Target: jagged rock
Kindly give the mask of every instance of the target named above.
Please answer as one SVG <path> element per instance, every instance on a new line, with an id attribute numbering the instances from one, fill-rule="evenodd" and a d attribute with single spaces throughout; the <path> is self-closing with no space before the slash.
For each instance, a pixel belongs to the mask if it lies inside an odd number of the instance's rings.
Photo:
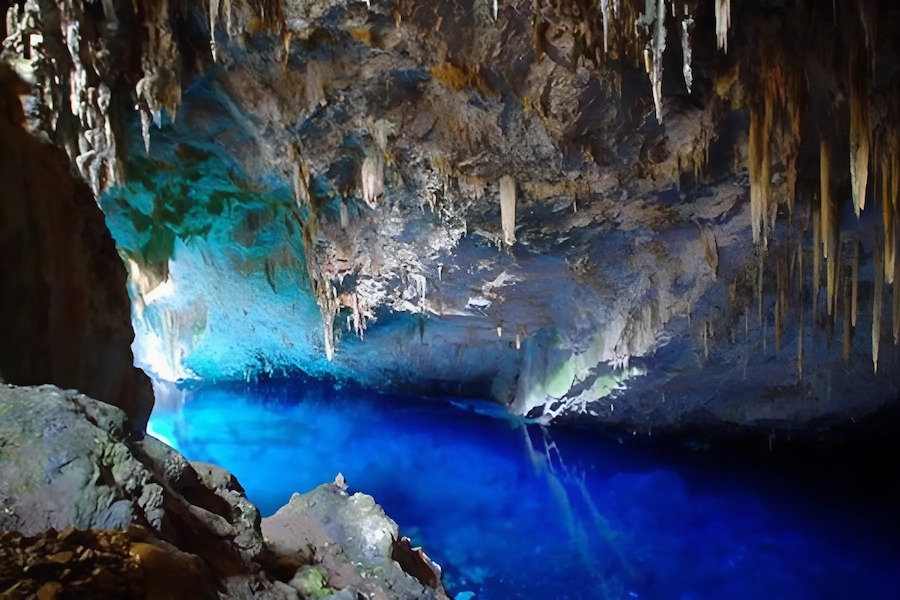
<path id="1" fill-rule="evenodd" d="M 341 590 L 333 597 L 342 598 L 351 588 L 369 598 L 426 599 L 439 599 L 447 597 L 439 581 L 432 587 L 422 584 L 413 576 L 403 571 L 400 565 L 392 559 L 392 540 L 399 538 L 398 527 L 375 502 L 372 497 L 361 493 L 350 495 L 333 483 L 324 484 L 305 494 L 294 494 L 287 505 L 262 521 L 262 529 L 268 548 L 287 566 L 291 564 L 300 565 L 291 580 L 298 579 L 291 585 L 304 585 L 310 572 L 306 565 L 313 563 L 324 575 L 329 587 Z"/>
<path id="2" fill-rule="evenodd" d="M 41 536 L 42 532 L 71 528 L 97 530 L 127 530 L 134 525 L 146 527 L 149 535 L 132 541 L 143 544 L 128 551 L 142 557 L 148 597 L 167 598 L 198 598 L 189 582 L 202 574 L 233 598 L 290 598 L 287 586 L 276 586 L 251 560 L 262 551 L 258 513 L 223 471 L 207 466 L 199 475 L 180 455 L 160 442 L 146 438 L 137 441 L 129 431 L 125 414 L 119 409 L 74 392 L 50 386 L 32 387 L 0 386 L 0 437 L 4 461 L 0 462 L 0 531 L 15 531 L 27 536 Z M 159 578 L 158 574 L 176 567 L 182 569 L 184 577 Z"/>
<path id="3" fill-rule="evenodd" d="M 437 574 L 423 585 L 393 561 L 392 540 L 399 537 L 397 526 L 368 495 L 349 495 L 335 484 L 326 484 L 304 495 L 294 494 L 289 504 L 261 523 L 258 511 L 247 499 L 235 476 L 214 465 L 187 462 L 181 455 L 158 440 L 129 432 L 126 415 L 119 409 L 74 392 L 50 386 L 30 387 L 0 385 L 0 532 L 17 532 L 0 536 L 0 592 L 19 599 L 39 592 L 40 573 L 62 574 L 68 567 L 70 575 L 61 576 L 62 590 L 44 590 L 42 594 L 78 592 L 87 597 L 121 587 L 121 581 L 78 575 L 106 562 L 128 582 L 136 582 L 123 597 L 196 599 L 208 597 L 294 599 L 300 591 L 303 597 L 322 597 L 350 587 L 371 598 L 446 599 Z M 35 577 L 17 584 L 13 575 L 29 564 Z M 84 548 L 105 547 L 106 554 L 85 557 Z M 47 548 L 47 557 L 36 555 L 39 548 Z"/>
<path id="4" fill-rule="evenodd" d="M 260 528 L 260 514 L 257 508 L 247 499 L 244 491 L 234 476 L 226 470 L 214 465 L 194 462 L 190 466 L 196 471 L 200 485 L 199 490 L 211 490 L 222 503 L 224 515 L 230 526 L 226 534 L 230 536 L 246 557 L 250 559 L 257 558 L 263 549 L 263 539 Z M 194 492 L 189 489 L 183 492 L 189 500 Z"/>

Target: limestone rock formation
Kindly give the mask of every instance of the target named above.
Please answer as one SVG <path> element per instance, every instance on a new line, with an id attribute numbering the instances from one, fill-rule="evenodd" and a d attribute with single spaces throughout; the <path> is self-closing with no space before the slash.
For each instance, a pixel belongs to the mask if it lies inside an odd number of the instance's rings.
<path id="1" fill-rule="evenodd" d="M 49 581 L 56 581 L 55 593 L 93 597 L 190 598 L 298 598 L 321 597 L 312 593 L 310 580 L 318 576 L 319 591 L 353 589 L 370 593 L 372 598 L 446 598 L 439 583 L 426 589 L 391 560 L 391 539 L 399 537 L 396 524 L 387 518 L 372 498 L 358 493 L 350 497 L 334 486 L 325 486 L 293 500 L 261 528 L 260 516 L 232 475 L 214 465 L 192 464 L 157 439 L 128 432 L 126 415 L 118 408 L 54 386 L 20 387 L 4 385 L 0 387 L 0 436 L 3 459 L 0 463 L 0 533 L 0 555 L 0 595 L 11 598 L 27 598 Z M 111 576 L 100 578 L 94 570 L 101 565 Z"/>
<path id="2" fill-rule="evenodd" d="M 889 0 L 837 1 L 828 6 L 748 0 L 713 1 L 587 2 L 582 0 L 301 2 L 273 1 L 100 3 L 82 11 L 68 1 L 28 0 L 10 19 L 6 56 L 35 79 L 34 125 L 65 150 L 97 193 L 128 269 L 139 364 L 160 379 L 237 380 L 306 374 L 399 391 L 491 396 L 520 417 L 612 424 L 633 432 L 690 427 L 817 431 L 876 411 L 897 397 L 899 353 L 886 330 L 900 331 L 900 295 L 894 288 L 900 148 L 896 63 L 900 9 Z"/>
<path id="3" fill-rule="evenodd" d="M 360 493 L 348 495 L 343 485 L 325 484 L 305 494 L 294 494 L 288 503 L 262 522 L 262 530 L 269 548 L 285 566 L 313 562 L 311 566 L 299 566 L 290 584 L 302 590 L 314 576 L 315 570 L 332 574 L 330 585 L 375 599 L 447 599 L 446 594 L 440 584 L 438 572 L 432 585 L 420 582 L 402 569 L 393 552 L 393 542 L 400 538 L 397 524 L 389 518 L 371 496 Z"/>

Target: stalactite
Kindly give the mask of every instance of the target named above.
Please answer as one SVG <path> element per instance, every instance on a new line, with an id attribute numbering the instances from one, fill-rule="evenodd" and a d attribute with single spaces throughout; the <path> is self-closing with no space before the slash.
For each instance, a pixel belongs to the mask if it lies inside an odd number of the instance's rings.
<path id="1" fill-rule="evenodd" d="M 663 55 L 666 49 L 665 6 L 665 0 L 650 0 L 646 0 L 644 14 L 635 23 L 635 28 L 641 28 L 648 39 L 645 46 L 644 55 L 645 68 L 649 76 L 656 115 L 658 123 L 662 124 L 662 97 Z"/>
<path id="2" fill-rule="evenodd" d="M 879 354 L 880 337 L 882 324 L 884 278 L 884 253 L 880 244 L 876 243 L 874 258 L 874 262 L 875 278 L 873 296 L 872 339 L 872 358 L 874 371 L 877 373 Z"/>
<path id="3" fill-rule="evenodd" d="M 291 144 L 288 149 L 288 160 L 292 168 L 292 172 L 294 199 L 296 205 L 302 217 L 310 208 L 310 194 L 309 185 L 310 177 L 309 168 L 298 145 Z"/>
<path id="4" fill-rule="evenodd" d="M 663 66 L 663 56 L 666 46 L 665 9 L 665 0 L 658 0 L 658 5 L 652 44 L 652 57 L 651 83 L 657 119 L 658 123 L 662 124 L 662 88 Z"/>
<path id="5" fill-rule="evenodd" d="M 341 198 L 339 210 L 339 214 L 340 222 L 341 229 L 346 230 L 349 225 L 349 215 L 347 205 L 345 199 Z"/>
<path id="6" fill-rule="evenodd" d="M 893 282 L 893 296 L 892 319 L 894 343 L 896 345 L 900 344 L 900 261 L 894 260 Z M 895 235 L 895 245 L 894 249 L 895 257 L 898 250 L 898 237 Z M 897 212 L 895 212 L 895 232 L 899 224 L 898 223 L 899 218 Z"/>
<path id="7" fill-rule="evenodd" d="M 859 274 L 860 244 L 858 240 L 854 240 L 852 244 L 853 248 L 852 254 L 851 271 L 851 323 L 854 328 L 856 327 L 858 308 L 858 294 Z"/>
<path id="8" fill-rule="evenodd" d="M 685 6 L 686 17 L 681 21 L 681 40 L 683 59 L 683 74 L 686 87 L 688 94 L 691 93 L 693 77 L 692 70 L 692 52 L 690 42 L 690 33 L 694 25 L 694 21 L 692 17 L 687 14 L 687 6 Z"/>
<path id="9" fill-rule="evenodd" d="M 215 30 L 218 19 L 220 6 L 220 0 L 209 0 L 209 14 L 210 44 L 211 54 L 214 61 L 218 61 L 217 54 L 217 45 L 215 39 Z M 227 4 L 229 0 L 225 0 Z"/>
<path id="10" fill-rule="evenodd" d="M 797 160 L 800 152 L 801 134 L 801 114 L 799 98 L 799 86 L 795 83 L 791 90 L 787 92 L 788 96 L 786 106 L 788 115 L 790 119 L 790 130 L 782 132 L 781 154 L 785 163 L 786 175 L 787 197 L 789 216 L 792 220 L 797 187 Z"/>
<path id="11" fill-rule="evenodd" d="M 863 53 L 857 42 L 851 54 L 849 79 L 850 83 L 850 96 L 849 100 L 850 112 L 850 165 L 851 185 L 854 207 L 857 217 L 865 207 L 870 145 L 867 88 L 867 80 L 866 73 L 868 66 L 862 58 Z"/>
<path id="12" fill-rule="evenodd" d="M 360 171 L 360 176 L 363 200 L 372 208 L 376 207 L 378 198 L 384 191 L 384 159 L 379 153 L 374 152 L 368 154 L 364 159 Z"/>
<path id="13" fill-rule="evenodd" d="M 609 0 L 600 0 L 603 34 L 604 54 L 608 54 L 609 26 Z"/>
<path id="14" fill-rule="evenodd" d="M 885 244 L 885 255 L 883 272 L 887 282 L 891 285 L 894 281 L 893 275 L 895 258 L 895 238 L 896 234 L 894 212 L 894 201 L 891 195 L 891 189 L 890 164 L 889 160 L 885 158 L 886 155 L 882 157 L 881 182 L 881 195 L 882 213 Z"/>
<path id="15" fill-rule="evenodd" d="M 812 213 L 813 239 L 812 288 L 813 292 L 812 307 L 813 325 L 818 315 L 818 298 L 821 285 L 821 270 L 823 254 L 823 248 L 821 230 L 821 222 L 820 209 L 818 205 L 814 205 Z"/>
<path id="16" fill-rule="evenodd" d="M 784 307 L 784 288 L 783 284 L 784 274 L 783 261 L 780 256 L 776 263 L 776 295 L 775 316 L 775 351 L 776 355 L 780 353 L 781 345 L 782 330 Z"/>
<path id="17" fill-rule="evenodd" d="M 840 256 L 840 248 L 832 235 L 833 242 L 828 251 L 830 256 L 827 260 L 826 265 L 826 275 L 827 301 L 828 315 L 833 316 L 836 320 L 837 314 L 834 309 L 837 301 L 837 296 L 839 292 Z"/>
<path id="18" fill-rule="evenodd" d="M 307 103 L 307 107 L 310 112 L 315 111 L 318 107 L 327 105 L 327 100 L 324 89 L 324 75 L 321 67 L 318 61 L 310 60 L 307 66 L 305 85 L 305 92 Z"/>
<path id="19" fill-rule="evenodd" d="M 751 110 L 749 140 L 749 162 L 752 236 L 754 244 L 766 243 L 764 227 L 767 210 L 770 183 L 771 179 L 769 161 L 768 110 L 762 114 L 757 110 Z"/>
<path id="20" fill-rule="evenodd" d="M 780 352 L 783 327 L 789 304 L 790 285 L 789 278 L 790 269 L 787 263 L 787 256 L 784 254 L 780 254 L 777 259 L 776 266 L 776 311 L 775 315 L 776 319 L 776 354 Z"/>
<path id="21" fill-rule="evenodd" d="M 797 323 L 798 327 L 797 356 L 797 370 L 798 382 L 802 382 L 803 378 L 804 338 L 804 315 L 803 288 L 804 284 L 803 277 L 803 257 L 804 253 L 802 236 L 797 245 L 798 268 L 799 280 L 797 298 L 797 308 L 798 314 Z"/>
<path id="22" fill-rule="evenodd" d="M 758 250 L 758 262 L 756 286 L 756 290 L 758 313 L 758 322 L 761 329 L 764 322 L 763 317 L 764 266 L 764 252 Z"/>
<path id="23" fill-rule="evenodd" d="M 845 362 L 850 362 L 852 354 L 852 341 L 854 330 L 852 323 L 852 318 L 851 283 L 850 278 L 845 276 L 842 283 L 844 316 L 843 314 L 843 348 L 842 357 Z"/>
<path id="24" fill-rule="evenodd" d="M 820 146 L 820 200 L 821 232 L 823 255 L 826 261 L 826 278 L 828 314 L 834 316 L 833 309 L 837 292 L 837 278 L 840 259 L 838 255 L 838 230 L 837 207 L 831 191 L 830 158 L 831 150 L 827 138 L 823 137 Z"/>
<path id="25" fill-rule="evenodd" d="M 731 23 L 730 4 L 730 0 L 715 0 L 715 10 L 716 30 L 717 44 L 719 49 L 724 50 L 727 54 L 728 46 L 728 33 Z"/>
<path id="26" fill-rule="evenodd" d="M 501 223 L 503 234 L 503 242 L 509 247 L 515 244 L 516 200 L 516 182 L 511 176 L 505 175 L 500 178 L 499 184 L 500 192 Z"/>
<path id="27" fill-rule="evenodd" d="M 712 272 L 712 278 L 714 282 L 717 279 L 719 262 L 718 249 L 716 238 L 714 233 L 707 228 L 702 227 L 699 223 L 697 225 L 700 231 L 700 236 L 701 244 L 703 248 L 706 261 Z"/>

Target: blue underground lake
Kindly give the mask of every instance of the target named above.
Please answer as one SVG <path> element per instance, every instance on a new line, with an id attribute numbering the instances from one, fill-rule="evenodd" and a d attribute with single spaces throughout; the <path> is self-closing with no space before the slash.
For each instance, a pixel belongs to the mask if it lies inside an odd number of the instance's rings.
<path id="1" fill-rule="evenodd" d="M 205 387 L 188 393 L 179 408 L 157 408 L 150 429 L 177 447 L 189 460 L 217 463 L 233 472 L 265 517 L 275 512 L 295 491 L 305 492 L 343 472 L 351 491 L 370 493 L 408 536 L 444 568 L 444 582 L 451 597 L 462 599 L 754 599 L 900 598 L 900 550 L 897 506 L 871 501 L 814 478 L 812 482 L 758 465 L 709 459 L 712 451 L 670 452 L 660 445 L 625 443 L 584 431 L 511 423 L 470 402 L 372 395 L 308 384 L 273 384 L 244 387 Z"/>

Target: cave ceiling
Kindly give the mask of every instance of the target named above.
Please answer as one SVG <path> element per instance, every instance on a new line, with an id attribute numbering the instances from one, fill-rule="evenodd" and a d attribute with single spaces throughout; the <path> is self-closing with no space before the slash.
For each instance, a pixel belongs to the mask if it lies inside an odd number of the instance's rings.
<path id="1" fill-rule="evenodd" d="M 159 379 L 229 380 L 305 373 L 387 390 L 489 396 L 520 416 L 610 423 L 640 432 L 713 423 L 764 431 L 826 427 L 870 414 L 897 397 L 900 386 L 900 264 L 896 259 L 900 184 L 900 7 L 889 1 L 535 0 L 393 1 L 189 0 L 117 1 L 30 0 L 9 5 L 3 56 L 32 87 L 24 101 L 30 129 L 67 150 L 74 166 L 98 196 L 129 272 L 138 362 Z"/>

